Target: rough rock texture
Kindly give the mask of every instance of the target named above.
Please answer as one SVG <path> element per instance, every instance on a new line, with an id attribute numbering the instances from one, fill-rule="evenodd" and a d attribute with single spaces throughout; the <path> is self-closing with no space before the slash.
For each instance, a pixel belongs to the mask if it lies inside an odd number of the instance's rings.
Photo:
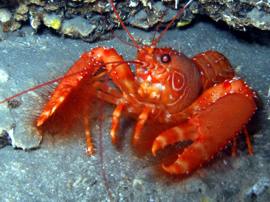
<path id="1" fill-rule="evenodd" d="M 3 25 L 3 29 L 5 32 L 17 30 L 23 25 L 28 24 L 37 32 L 42 30 L 48 28 L 59 34 L 71 37 L 81 38 L 87 41 L 93 41 L 104 38 L 108 38 L 111 31 L 120 25 L 114 14 L 108 0 L 97 1 L 93 0 L 78 0 L 66 1 L 62 0 L 52 1 L 38 1 L 34 0 L 18 1 L 13 1 L 0 1 L 0 21 Z M 176 22 L 177 26 L 181 27 L 190 24 L 196 15 L 207 15 L 216 21 L 224 21 L 229 25 L 237 29 L 244 30 L 249 27 L 254 27 L 263 30 L 270 30 L 270 5 L 269 1 L 251 0 L 244 0 L 238 1 L 224 0 L 220 1 L 212 0 L 194 0 L 181 17 Z M 187 1 L 171 0 L 156 1 L 150 0 L 129 0 L 127 1 L 117 1 L 116 5 L 121 17 L 126 24 L 143 29 L 153 29 L 169 21 L 176 13 L 179 8 L 184 5 Z"/>
<path id="2" fill-rule="evenodd" d="M 210 16 L 213 20 L 218 21 L 224 21 L 229 25 L 237 29 L 244 30 L 248 27 L 254 27 L 263 30 L 270 30 L 270 1 L 262 0 L 242 0 L 238 1 L 226 0 L 199 0 L 201 9 L 200 13 Z"/>
<path id="3" fill-rule="evenodd" d="M 230 157 L 230 151 L 222 152 L 210 163 L 186 178 L 169 177 L 155 169 L 160 163 L 149 154 L 140 157 L 134 153 L 130 143 L 134 123 L 123 118 L 123 128 L 121 132 L 121 147 L 117 148 L 111 144 L 109 134 L 112 109 L 109 105 L 97 108 L 104 116 L 104 121 L 92 120 L 92 131 L 96 148 L 96 155 L 90 158 L 84 154 L 85 145 L 83 129 L 80 125 L 68 136 L 62 137 L 58 135 L 45 134 L 40 148 L 26 152 L 21 150 L 15 150 L 10 146 L 6 146 L 0 150 L 0 201 L 147 201 L 236 201 L 268 201 L 270 197 L 270 144 L 270 126 L 269 122 L 270 106 L 270 77 L 269 60 L 270 50 L 270 36 L 257 33 L 255 38 L 249 33 L 242 34 L 229 32 L 206 22 L 200 22 L 189 29 L 181 30 L 170 30 L 162 39 L 159 45 L 172 47 L 183 52 L 189 56 L 211 49 L 217 50 L 225 54 L 229 58 L 236 70 L 258 94 L 258 102 L 259 110 L 249 126 L 249 130 L 252 135 L 255 152 L 255 156 L 248 156 L 247 151 L 243 138 L 239 139 L 238 156 Z M 44 33 L 40 35 L 32 33 L 32 27 L 13 33 L 1 33 L 0 50 L 0 67 L 1 71 L 0 94 L 0 99 L 4 98 L 39 83 L 44 82 L 63 74 L 74 61 L 85 51 L 97 46 L 105 46 L 114 47 L 128 59 L 133 59 L 136 50 L 132 47 L 122 43 L 116 39 L 91 44 L 80 41 L 63 38 Z M 0 126 L 4 133 L 0 138 L 0 145 L 3 139 L 4 145 L 10 143 L 7 134 L 10 128 L 14 128 L 13 136 L 17 142 L 37 135 L 36 131 L 30 131 L 34 117 L 40 112 L 43 103 L 47 98 L 47 91 L 51 91 L 51 87 L 46 87 L 38 91 L 32 92 L 18 98 L 11 103 L 0 105 Z M 141 41 L 150 43 L 154 33 L 130 28 L 131 32 Z M 121 30 L 115 33 L 126 41 L 126 33 Z M 23 145 L 29 148 L 34 144 L 30 142 Z"/>

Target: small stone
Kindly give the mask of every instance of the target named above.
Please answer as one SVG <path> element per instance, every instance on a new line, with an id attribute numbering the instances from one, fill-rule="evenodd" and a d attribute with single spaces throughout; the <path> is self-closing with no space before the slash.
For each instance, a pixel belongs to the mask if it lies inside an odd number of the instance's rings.
<path id="1" fill-rule="evenodd" d="M 44 6 L 45 5 L 45 1 L 41 0 L 30 0 L 30 3 L 35 4 L 40 6 Z"/>
<path id="2" fill-rule="evenodd" d="M 11 144 L 11 140 L 8 135 L 8 133 L 4 130 L 3 129 L 0 133 L 0 149 L 6 146 L 7 145 Z"/>
<path id="3" fill-rule="evenodd" d="M 0 69 L 0 84 L 7 82 L 9 77 L 8 73 L 4 70 L 2 69 Z"/>
<path id="4" fill-rule="evenodd" d="M 147 6 L 151 7 L 151 2 L 148 0 L 140 0 L 144 7 L 148 7 Z"/>
<path id="5" fill-rule="evenodd" d="M 41 24 L 41 21 L 39 16 L 34 14 L 33 12 L 30 12 L 30 23 L 31 27 L 35 30 L 37 30 Z"/>
<path id="6" fill-rule="evenodd" d="M 27 21 L 28 18 L 27 15 L 15 14 L 14 19 L 17 21 Z"/>
<path id="7" fill-rule="evenodd" d="M 144 29 L 148 29 L 150 26 L 147 19 L 147 15 L 146 11 L 142 9 L 142 10 L 138 12 L 135 16 L 130 17 L 129 22 L 131 25 L 136 27 Z"/>
<path id="8" fill-rule="evenodd" d="M 161 22 L 164 23 L 168 22 L 169 21 L 175 16 L 177 11 L 170 9 L 166 8 L 162 2 L 158 2 L 152 5 L 153 9 L 153 11 L 149 13 L 147 13 L 145 9 L 143 9 L 136 14 L 135 16 L 131 16 L 128 21 L 132 26 L 147 30 L 148 29 Z"/>
<path id="9" fill-rule="evenodd" d="M 19 14 L 23 15 L 27 13 L 29 11 L 28 7 L 24 4 L 19 4 L 21 5 L 17 8 L 16 13 Z"/>
<path id="10" fill-rule="evenodd" d="M 132 0 L 129 2 L 129 7 L 134 8 L 138 6 L 139 2 L 140 1 Z"/>
<path id="11" fill-rule="evenodd" d="M 0 8 L 0 22 L 5 23 L 11 20 L 12 15 L 10 11 L 6 9 L 2 8 L 1 10 Z"/>
<path id="12" fill-rule="evenodd" d="M 135 178 L 133 181 L 133 184 L 132 185 L 134 189 L 140 190 L 143 185 L 144 182 L 142 181 L 144 180 L 138 179 Z"/>
<path id="13" fill-rule="evenodd" d="M 50 28 L 52 28 L 56 30 L 60 29 L 61 25 L 61 17 L 57 15 L 51 14 L 45 14 L 43 18 L 43 21 L 46 26 Z"/>
<path id="14" fill-rule="evenodd" d="M 42 137 L 39 133 L 37 128 L 36 127 L 27 125 L 21 121 L 15 124 L 8 130 L 7 131 L 9 138 L 10 136 L 12 146 L 15 148 L 19 148 L 25 150 L 27 150 L 39 147 L 40 143 L 41 143 Z"/>
<path id="15" fill-rule="evenodd" d="M 59 8 L 60 7 L 56 4 L 46 4 L 45 6 L 45 10 L 50 11 L 57 11 Z"/>
<path id="16" fill-rule="evenodd" d="M 266 189 L 270 187 L 270 179 L 265 177 L 260 178 L 247 192 L 247 195 L 250 196 L 255 196 L 253 195 L 257 196 L 263 193 Z"/>
<path id="17" fill-rule="evenodd" d="M 96 26 L 91 24 L 85 19 L 81 17 L 76 17 L 70 20 L 65 20 L 62 25 L 61 30 L 62 33 L 69 36 L 74 37 L 86 37 L 88 36 L 95 30 Z"/>
<path id="18" fill-rule="evenodd" d="M 21 26 L 21 23 L 17 22 L 13 22 L 11 28 L 10 26 L 10 31 L 15 31 L 21 28 L 22 24 Z"/>
<path id="19" fill-rule="evenodd" d="M 181 20 L 177 22 L 177 27 L 181 27 L 179 28 L 185 27 L 191 24 L 192 21 L 190 20 Z"/>

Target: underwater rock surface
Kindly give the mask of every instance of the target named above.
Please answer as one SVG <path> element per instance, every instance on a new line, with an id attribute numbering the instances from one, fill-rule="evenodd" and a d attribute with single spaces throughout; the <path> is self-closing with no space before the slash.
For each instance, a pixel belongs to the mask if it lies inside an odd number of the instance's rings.
<path id="1" fill-rule="evenodd" d="M 0 21 L 3 25 L 3 29 L 5 32 L 17 30 L 23 25 L 28 24 L 37 32 L 46 28 L 51 30 L 59 34 L 76 38 L 81 38 L 87 41 L 94 41 L 100 39 L 108 38 L 108 32 L 120 26 L 112 11 L 112 9 L 108 1 L 104 0 L 100 1 L 92 0 L 78 0 L 66 1 L 62 0 L 52 1 L 38 1 L 34 0 L 18 1 L 14 0 L 12 1 L 0 1 Z M 194 0 L 186 10 L 183 16 L 176 22 L 177 26 L 187 26 L 196 16 L 205 15 L 209 16 L 215 21 L 224 21 L 229 25 L 236 29 L 243 30 L 250 27 L 257 28 L 263 30 L 270 30 L 270 5 L 269 1 L 253 0 L 249 1 L 244 0 L 240 1 L 223 0 L 219 1 L 213 0 Z M 118 1 L 116 5 L 121 17 L 126 24 L 143 29 L 149 29 L 154 28 L 169 21 L 174 15 L 180 7 L 184 5 L 187 1 L 171 0 L 156 1 L 148 0 L 131 0 L 127 1 Z"/>
<path id="2" fill-rule="evenodd" d="M 214 0 L 199 0 L 202 9 L 200 13 L 210 16 L 213 20 L 218 21 L 224 21 L 229 25 L 236 29 L 243 30 L 249 27 L 254 27 L 263 30 L 270 30 L 270 1 L 256 0 L 242 0 L 238 1 L 226 0 L 222 0 L 218 1 Z"/>
<path id="3" fill-rule="evenodd" d="M 269 36 L 259 35 L 246 37 L 248 33 L 242 34 L 229 32 L 208 22 L 200 22 L 188 29 L 182 30 L 173 29 L 167 32 L 160 42 L 159 46 L 169 46 L 181 51 L 190 57 L 200 52 L 212 49 L 220 51 L 227 56 L 237 71 L 258 94 L 258 102 L 259 110 L 249 126 L 249 130 L 252 135 L 255 152 L 254 156 L 249 156 L 243 138 L 239 139 L 238 155 L 234 157 L 230 156 L 230 151 L 222 152 L 210 163 L 184 179 L 170 177 L 155 170 L 158 163 L 150 154 L 140 157 L 134 153 L 130 143 L 134 124 L 125 124 L 126 128 L 120 131 L 122 147 L 118 149 L 112 144 L 109 136 L 112 108 L 108 105 L 104 106 L 104 119 L 102 123 L 93 119 L 92 130 L 96 151 L 96 155 L 92 157 L 85 156 L 85 143 L 83 127 L 79 127 L 68 136 L 63 136 L 48 134 L 44 135 L 40 148 L 30 151 L 15 150 L 10 146 L 6 146 L 0 149 L 0 163 L 1 167 L 0 178 L 0 201 L 111 201 L 185 201 L 189 202 L 206 201 L 267 201 L 270 197 L 269 183 L 270 177 L 270 125 L 269 121 L 270 105 L 270 96 L 269 92 L 270 84 L 270 40 Z M 32 86 L 49 80 L 63 74 L 83 52 L 97 46 L 115 47 L 126 59 L 134 59 L 136 52 L 134 48 L 120 42 L 116 39 L 91 44 L 76 40 L 53 36 L 47 33 L 40 35 L 35 34 L 32 29 L 28 27 L 13 33 L 3 33 L 0 43 L 0 68 L 2 73 L 0 80 L 0 100 Z M 0 105 L 0 119 L 2 134 L 0 141 L 4 145 L 9 144 L 9 128 L 15 128 L 13 137 L 19 142 L 30 137 L 34 137 L 38 134 L 31 129 L 34 119 L 39 113 L 43 104 L 48 98 L 47 91 L 51 91 L 52 87 L 46 87 L 18 98 L 10 107 L 6 104 Z M 151 41 L 154 33 L 129 28 L 137 39 L 146 43 Z M 127 41 L 126 32 L 119 30 L 114 33 Z M 29 148 L 33 146 L 32 142 L 23 144 Z M 7 142 L 1 141 L 2 136 Z M 122 122 L 128 121 L 124 117 Z"/>

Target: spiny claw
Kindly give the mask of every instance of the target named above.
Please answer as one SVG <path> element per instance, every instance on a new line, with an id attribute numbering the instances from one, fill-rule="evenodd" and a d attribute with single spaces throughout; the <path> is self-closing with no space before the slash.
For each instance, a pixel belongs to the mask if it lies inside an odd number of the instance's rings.
<path id="1" fill-rule="evenodd" d="M 183 141 L 194 140 L 195 136 L 198 133 L 193 133 L 197 130 L 196 129 L 193 124 L 192 124 L 188 122 L 175 127 L 169 129 L 160 134 L 155 140 L 152 147 L 152 153 L 155 157 L 158 150 L 163 149 L 167 146 L 179 142 Z"/>
<path id="2" fill-rule="evenodd" d="M 184 150 L 181 154 L 178 154 L 178 157 L 176 161 L 169 165 L 162 165 L 162 168 L 167 172 L 171 174 L 180 174 L 184 175 L 188 174 L 197 168 L 203 163 L 210 159 L 211 156 L 208 151 L 207 148 L 206 142 L 199 140 L 200 141 L 196 141 L 186 148 Z"/>
<path id="3" fill-rule="evenodd" d="M 158 136 L 155 140 L 152 146 L 152 152 L 153 156 L 156 156 L 158 150 L 164 149 L 168 144 L 167 143 L 166 138 L 165 140 L 164 136 Z"/>
<path id="4" fill-rule="evenodd" d="M 175 162 L 169 165 L 164 165 L 163 163 L 162 167 L 164 170 L 170 174 L 189 174 L 189 167 L 187 163 L 183 161 L 180 161 L 178 158 Z"/>

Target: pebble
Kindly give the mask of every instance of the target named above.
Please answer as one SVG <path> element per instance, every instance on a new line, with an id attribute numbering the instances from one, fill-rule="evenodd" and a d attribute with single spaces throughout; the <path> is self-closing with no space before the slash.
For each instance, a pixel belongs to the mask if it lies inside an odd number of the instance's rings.
<path id="1" fill-rule="evenodd" d="M 257 196 L 263 193 L 266 189 L 270 187 L 270 179 L 266 177 L 264 177 L 260 178 L 247 192 L 247 195 L 252 196 L 254 195 Z"/>
<path id="2" fill-rule="evenodd" d="M 5 23 L 11 20 L 12 15 L 9 10 L 3 8 L 1 9 L 0 10 L 0 22 Z"/>
<path id="3" fill-rule="evenodd" d="M 60 29 L 61 25 L 61 17 L 57 15 L 53 14 L 45 14 L 43 18 L 43 21 L 46 26 L 50 28 L 52 28 L 56 30 Z"/>
<path id="4" fill-rule="evenodd" d="M 3 83 L 7 82 L 9 77 L 8 73 L 4 70 L 2 69 L 0 69 L 0 84 Z"/>
<path id="5" fill-rule="evenodd" d="M 39 17 L 34 14 L 35 13 L 30 12 L 30 23 L 31 27 L 35 30 L 37 30 L 41 24 L 40 19 Z"/>

